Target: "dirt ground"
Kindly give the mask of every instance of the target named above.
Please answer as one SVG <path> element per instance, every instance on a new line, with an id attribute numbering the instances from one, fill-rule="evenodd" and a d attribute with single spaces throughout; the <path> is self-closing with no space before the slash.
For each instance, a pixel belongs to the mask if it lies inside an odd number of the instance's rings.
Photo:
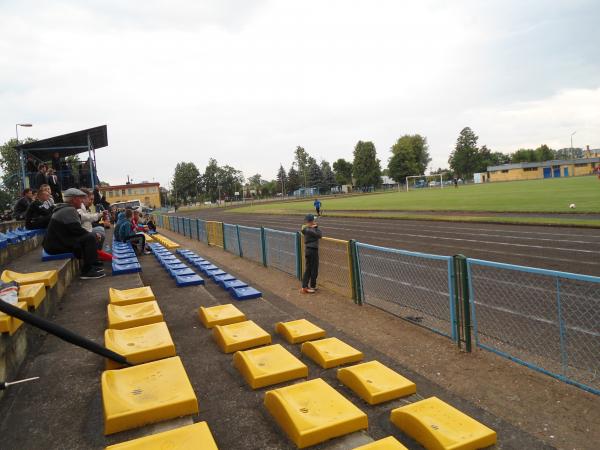
<path id="1" fill-rule="evenodd" d="M 450 340 L 370 306 L 358 306 L 348 299 L 322 289 L 315 295 L 303 295 L 298 292 L 298 282 L 293 277 L 273 269 L 267 269 L 255 263 L 173 233 L 164 232 L 168 236 L 187 247 L 199 249 L 205 257 L 240 276 L 252 280 L 252 284 L 266 294 L 271 293 L 323 320 L 355 339 L 373 347 L 395 361 L 443 388 L 548 444 L 559 449 L 597 449 L 600 441 L 600 398 L 591 394 L 482 350 L 476 350 L 471 354 L 460 352 Z"/>

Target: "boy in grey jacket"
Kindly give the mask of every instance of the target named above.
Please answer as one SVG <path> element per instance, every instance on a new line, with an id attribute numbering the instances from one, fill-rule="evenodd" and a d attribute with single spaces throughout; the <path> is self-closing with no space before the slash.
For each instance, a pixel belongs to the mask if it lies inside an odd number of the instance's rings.
<path id="1" fill-rule="evenodd" d="M 314 215 L 308 214 L 305 218 L 305 223 L 302 228 L 301 232 L 304 236 L 305 256 L 305 269 L 302 280 L 302 287 L 300 292 L 306 294 L 315 293 L 316 287 L 316 282 L 318 274 L 319 262 L 319 241 L 322 237 L 322 232 L 315 221 Z"/>

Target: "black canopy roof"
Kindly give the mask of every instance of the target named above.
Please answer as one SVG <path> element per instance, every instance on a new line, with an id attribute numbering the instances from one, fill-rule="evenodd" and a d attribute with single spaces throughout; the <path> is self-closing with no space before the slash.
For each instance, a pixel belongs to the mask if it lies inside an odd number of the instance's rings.
<path id="1" fill-rule="evenodd" d="M 97 127 L 91 128 L 49 138 L 17 146 L 16 148 L 22 150 L 26 151 L 41 160 L 47 159 L 50 153 L 59 152 L 61 157 L 73 155 L 88 151 L 88 136 L 89 136 L 93 150 L 108 146 L 107 137 L 107 126 L 103 125 Z"/>

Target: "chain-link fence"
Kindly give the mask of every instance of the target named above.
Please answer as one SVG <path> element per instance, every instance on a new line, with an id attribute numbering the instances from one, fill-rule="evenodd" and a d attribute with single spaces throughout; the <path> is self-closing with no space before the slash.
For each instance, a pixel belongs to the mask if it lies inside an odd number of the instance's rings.
<path id="1" fill-rule="evenodd" d="M 471 309 L 475 337 L 477 345 L 559 378 L 600 394 L 600 278 L 472 259 L 468 259 Z"/>
<path id="2" fill-rule="evenodd" d="M 453 265 L 451 257 L 412 252 L 358 243 L 356 243 L 362 302 L 378 307 L 402 318 L 449 337 L 455 338 Z"/>
<path id="3" fill-rule="evenodd" d="M 208 235 L 206 225 L 206 221 L 204 220 L 198 219 L 197 224 L 197 230 L 198 240 L 205 243 L 208 243 Z"/>
<path id="4" fill-rule="evenodd" d="M 171 231 L 176 231 L 175 226 L 175 222 L 176 218 L 173 216 L 169 216 L 169 228 L 167 228 Z"/>
<path id="5" fill-rule="evenodd" d="M 317 284 L 333 291 L 341 294 L 349 298 L 353 298 L 353 290 L 352 265 L 349 241 L 330 238 L 325 237 L 319 240 L 319 264 Z M 304 242 L 303 235 L 301 239 L 302 257 L 302 272 L 305 267 Z"/>
<path id="6" fill-rule="evenodd" d="M 223 224 L 224 230 L 224 235 L 225 247 L 226 251 L 234 254 L 240 257 L 240 244 L 237 225 L 227 224 Z"/>
<path id="7" fill-rule="evenodd" d="M 261 229 L 257 228 L 238 225 L 240 245 L 241 247 L 241 253 L 244 258 L 250 259 L 259 263 L 263 264 L 263 246 Z"/>
<path id="8" fill-rule="evenodd" d="M 287 232 L 265 228 L 264 230 L 266 263 L 268 267 L 273 267 L 292 275 L 297 276 L 299 270 L 298 265 L 298 257 L 297 253 L 298 243 L 298 237 L 297 233 Z"/>
<path id="9" fill-rule="evenodd" d="M 207 235 L 208 244 L 223 248 L 223 229 L 222 222 L 212 221 L 206 221 L 205 224 Z"/>

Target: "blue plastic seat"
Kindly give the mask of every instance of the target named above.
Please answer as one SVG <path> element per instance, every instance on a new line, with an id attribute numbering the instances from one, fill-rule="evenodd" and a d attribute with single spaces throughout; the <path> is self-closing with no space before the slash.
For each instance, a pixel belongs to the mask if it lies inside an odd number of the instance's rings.
<path id="1" fill-rule="evenodd" d="M 206 274 L 210 271 L 219 269 L 218 267 L 212 264 L 207 264 L 209 265 L 200 265 L 199 270 Z"/>
<path id="2" fill-rule="evenodd" d="M 0 235 L 0 249 L 2 249 L 7 247 L 9 243 L 9 241 L 1 232 Z"/>
<path id="3" fill-rule="evenodd" d="M 188 268 L 188 266 L 182 262 L 180 261 L 176 261 L 178 262 L 166 262 L 164 266 L 167 270 L 174 269 L 179 269 Z"/>
<path id="4" fill-rule="evenodd" d="M 177 275 L 175 278 L 176 283 L 178 287 L 182 287 L 196 285 L 203 285 L 204 281 L 199 275 L 195 274 L 193 275 Z"/>
<path id="5" fill-rule="evenodd" d="M 226 275 L 226 272 L 221 269 L 218 269 L 216 270 L 209 271 L 205 274 L 215 281 L 214 280 L 217 275 L 218 276 L 222 275 Z"/>
<path id="6" fill-rule="evenodd" d="M 42 261 L 49 261 L 56 260 L 69 259 L 74 258 L 74 254 L 70 252 L 66 253 L 54 254 L 48 254 L 43 248 L 42 250 L 42 258 L 41 256 Z"/>
<path id="7" fill-rule="evenodd" d="M 227 290 L 231 291 L 236 288 L 248 287 L 248 284 L 240 280 L 236 279 L 232 280 L 222 282 L 222 287 Z"/>
<path id="8" fill-rule="evenodd" d="M 229 281 L 237 279 L 232 275 L 228 273 L 224 273 L 219 275 L 213 276 L 213 281 L 220 285 L 222 287 L 224 287 L 223 284 L 225 281 Z"/>
<path id="9" fill-rule="evenodd" d="M 138 257 L 116 258 L 114 256 L 113 254 L 113 262 L 122 265 L 130 264 L 139 263 Z"/>
<path id="10" fill-rule="evenodd" d="M 117 275 L 133 273 L 137 273 L 141 271 L 141 266 L 139 263 L 127 264 L 118 264 L 113 261 L 112 268 L 112 274 Z"/>
<path id="11" fill-rule="evenodd" d="M 186 268 L 178 269 L 168 269 L 170 275 L 173 277 L 191 275 L 196 275 L 194 271 L 187 267 Z"/>
<path id="12" fill-rule="evenodd" d="M 11 244 L 16 244 L 22 241 L 23 240 L 22 237 L 14 233 L 9 230 L 4 233 L 4 236 L 8 239 L 8 243 Z"/>
<path id="13" fill-rule="evenodd" d="M 245 300 L 254 299 L 262 297 L 262 293 L 254 288 L 249 286 L 245 287 L 234 288 L 229 292 L 233 298 L 237 300 Z"/>
<path id="14" fill-rule="evenodd" d="M 183 255 L 189 254 L 194 252 L 191 251 L 186 249 L 185 249 L 178 249 L 177 248 L 176 253 Z"/>

